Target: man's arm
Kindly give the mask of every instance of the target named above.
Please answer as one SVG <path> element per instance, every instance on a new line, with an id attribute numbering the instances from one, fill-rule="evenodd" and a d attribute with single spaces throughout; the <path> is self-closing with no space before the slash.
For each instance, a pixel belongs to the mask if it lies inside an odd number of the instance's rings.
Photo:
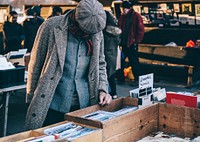
<path id="1" fill-rule="evenodd" d="M 104 40 L 102 37 L 102 40 L 100 44 L 100 48 L 99 63 L 99 88 L 98 86 L 99 94 L 99 100 L 100 100 L 99 104 L 101 105 L 110 104 L 112 100 L 112 98 L 108 93 L 108 82 L 107 80 L 106 65 L 104 51 Z"/>
<path id="2" fill-rule="evenodd" d="M 140 16 L 137 12 L 136 23 L 137 21 L 136 25 L 137 23 L 137 30 L 135 36 L 135 43 L 137 44 L 141 42 L 144 36 L 144 26 L 143 21 L 141 15 Z"/>

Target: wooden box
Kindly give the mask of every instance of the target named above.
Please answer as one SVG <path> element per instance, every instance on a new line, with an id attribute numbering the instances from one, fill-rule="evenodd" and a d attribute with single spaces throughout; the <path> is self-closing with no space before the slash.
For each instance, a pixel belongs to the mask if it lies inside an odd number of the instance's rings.
<path id="1" fill-rule="evenodd" d="M 37 129 L 32 131 L 28 131 L 12 135 L 6 137 L 0 138 L 0 142 L 11 142 L 22 141 L 27 139 L 27 140 L 32 137 L 38 137 L 44 135 L 44 130 L 52 127 L 56 127 L 55 126 L 67 123 L 69 121 L 65 121 L 58 123 Z M 100 142 L 104 141 L 102 139 L 102 129 L 96 128 L 89 126 L 83 125 L 85 124 L 79 124 L 77 123 L 75 124 L 83 126 L 96 129 L 96 131 L 90 133 L 79 137 L 75 139 L 70 141 L 71 142 L 94 142 L 95 139 L 95 142 Z M 58 139 L 54 141 L 57 142 L 61 142 L 68 141 L 63 139 Z"/>
<path id="2" fill-rule="evenodd" d="M 1 138 L 0 137 L 0 142 L 14 142 L 26 139 L 33 137 L 36 137 L 44 135 L 44 134 L 38 132 L 32 131 L 28 131 L 24 132 L 8 136 Z"/>
<path id="3" fill-rule="evenodd" d="M 69 142 L 94 142 L 95 139 L 95 142 L 100 142 L 104 141 L 102 139 L 102 129 L 97 128 L 93 127 L 78 123 L 75 123 L 75 124 L 87 127 L 96 129 L 97 130 L 93 132 L 83 136 L 81 136 L 78 138 L 71 141 Z M 36 132 L 40 133 L 44 133 L 44 130 L 50 128 L 69 122 L 70 121 L 64 121 L 59 123 L 58 123 L 44 127 L 43 127 L 39 129 L 33 130 Z M 54 141 L 59 142 L 60 142 L 67 141 L 62 139 L 59 140 L 59 139 Z"/>
<path id="4" fill-rule="evenodd" d="M 96 127 L 102 128 L 103 130 L 103 141 L 109 142 L 113 141 L 114 142 L 118 141 L 122 142 L 122 141 L 126 142 L 131 140 L 132 135 L 136 134 L 140 135 L 135 131 L 137 131 L 135 127 L 137 123 L 141 123 L 139 117 L 146 116 L 148 115 L 148 113 L 152 114 L 148 119 L 156 120 L 150 122 L 152 126 L 157 124 L 158 119 L 157 118 L 157 114 L 155 110 L 157 110 L 156 105 L 153 111 L 153 109 L 149 109 L 146 113 L 147 114 L 142 113 L 141 110 L 125 114 L 119 117 L 113 118 L 103 122 L 89 119 L 80 117 L 98 110 L 111 111 L 113 111 L 118 110 L 124 106 L 137 106 L 138 102 L 137 99 L 136 99 L 128 97 L 126 98 L 121 98 L 111 101 L 113 102 L 109 105 L 102 107 L 100 105 L 96 105 L 83 109 L 72 112 L 65 115 L 66 116 L 66 120 L 71 121 L 77 122 Z M 140 116 L 137 118 L 134 116 L 136 115 Z"/>
<path id="5" fill-rule="evenodd" d="M 180 137 L 186 137 L 193 138 L 200 135 L 200 109 L 191 108 L 187 107 L 175 106 L 176 105 L 158 103 L 148 106 L 127 114 L 123 115 L 119 117 L 108 120 L 104 122 L 96 121 L 87 119 L 80 117 L 86 114 L 99 110 L 99 109 L 111 111 L 115 109 L 119 109 L 121 105 L 128 105 L 136 103 L 135 100 L 124 98 L 112 101 L 112 104 L 105 107 L 101 107 L 97 105 L 93 106 L 80 110 L 66 114 L 66 119 L 77 122 L 101 128 L 103 128 L 103 141 L 108 142 L 131 142 L 136 141 L 145 137 L 154 132 L 160 131 L 171 134 L 174 134 Z"/>

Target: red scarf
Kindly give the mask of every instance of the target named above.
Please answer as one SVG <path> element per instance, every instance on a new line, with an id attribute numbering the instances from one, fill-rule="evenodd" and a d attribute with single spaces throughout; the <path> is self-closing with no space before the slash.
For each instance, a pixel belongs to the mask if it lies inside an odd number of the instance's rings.
<path id="1" fill-rule="evenodd" d="M 69 15 L 70 23 L 69 30 L 74 36 L 82 38 L 86 43 L 87 47 L 88 47 L 87 56 L 91 56 L 92 55 L 93 47 L 92 41 L 90 35 L 81 30 L 78 26 L 78 24 L 75 19 L 75 12 L 73 12 Z"/>

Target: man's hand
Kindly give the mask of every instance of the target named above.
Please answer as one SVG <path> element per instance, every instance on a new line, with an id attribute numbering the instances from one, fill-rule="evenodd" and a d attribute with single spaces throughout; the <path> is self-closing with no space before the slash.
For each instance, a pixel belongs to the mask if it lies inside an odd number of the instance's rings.
<path id="1" fill-rule="evenodd" d="M 102 106 L 107 105 L 105 104 L 110 104 L 112 100 L 112 96 L 111 98 L 110 94 L 104 93 L 106 92 L 101 91 L 99 95 L 99 100 L 101 101 L 98 103 Z"/>

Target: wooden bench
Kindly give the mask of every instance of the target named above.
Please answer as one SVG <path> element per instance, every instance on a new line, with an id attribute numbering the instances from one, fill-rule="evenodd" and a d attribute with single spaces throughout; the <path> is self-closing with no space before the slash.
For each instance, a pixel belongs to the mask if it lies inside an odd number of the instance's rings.
<path id="1" fill-rule="evenodd" d="M 200 64 L 200 48 L 186 48 L 179 46 L 174 47 L 170 46 L 159 45 L 145 44 L 140 44 L 139 47 L 138 54 L 140 61 L 140 63 L 145 64 L 165 66 L 177 67 L 177 66 L 186 68 L 187 70 L 187 87 L 191 87 L 193 85 L 194 69 L 195 68 L 198 70 L 199 70 Z M 199 72 L 199 71 L 196 72 L 200 73 Z"/>

